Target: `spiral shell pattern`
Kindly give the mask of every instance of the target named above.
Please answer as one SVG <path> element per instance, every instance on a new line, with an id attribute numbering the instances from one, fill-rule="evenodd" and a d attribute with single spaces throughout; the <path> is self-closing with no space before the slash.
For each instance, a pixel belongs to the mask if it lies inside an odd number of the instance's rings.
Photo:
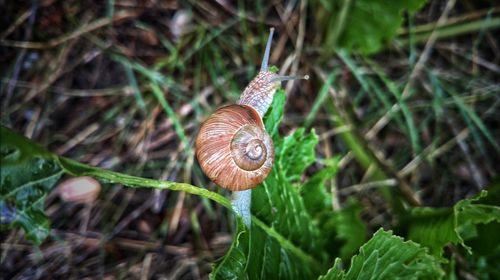
<path id="1" fill-rule="evenodd" d="M 196 140 L 196 156 L 204 172 L 213 182 L 222 187 L 234 191 L 238 191 L 253 188 L 262 182 L 267 176 L 271 170 L 274 158 L 274 152 L 272 140 L 265 130 L 259 113 L 250 106 L 242 105 L 230 105 L 219 109 L 210 116 L 203 124 Z"/>

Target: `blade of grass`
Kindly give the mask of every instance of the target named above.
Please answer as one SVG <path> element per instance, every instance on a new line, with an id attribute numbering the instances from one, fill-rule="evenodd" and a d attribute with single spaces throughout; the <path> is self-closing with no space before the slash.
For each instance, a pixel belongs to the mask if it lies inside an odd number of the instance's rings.
<path id="1" fill-rule="evenodd" d="M 334 30 L 328 30 L 326 34 L 325 44 L 328 48 L 332 50 L 337 47 L 338 39 L 344 30 L 347 17 L 349 13 L 350 8 L 353 1 L 351 0 L 343 0 L 341 4 L 340 12 L 339 17 L 335 18 L 336 17 L 331 17 L 329 23 L 328 21 L 328 26 L 332 26 Z M 333 9 L 331 6 L 325 3 L 323 4 L 327 6 L 331 9 Z M 328 11 L 331 12 L 333 11 Z"/>
<path id="2" fill-rule="evenodd" d="M 168 117 L 172 122 L 175 130 L 181 142 L 181 145 L 178 150 L 185 151 L 185 160 L 180 164 L 185 167 L 184 169 L 183 177 L 184 181 L 190 181 L 192 167 L 194 159 L 194 151 L 189 143 L 189 141 L 185 134 L 183 126 L 180 121 L 175 112 L 169 104 L 165 98 L 163 92 L 158 84 L 151 80 L 150 85 L 154 95 L 160 103 L 166 113 Z"/>
<path id="3" fill-rule="evenodd" d="M 171 70 L 185 71 L 185 65 L 179 62 L 179 53 L 182 46 L 183 46 L 182 41 L 180 41 L 175 45 L 170 42 L 163 34 L 158 34 L 159 41 L 167 51 L 169 55 L 165 57 L 157 59 L 153 67 L 152 67 L 155 71 L 159 71 L 166 67 Z"/>
<path id="4" fill-rule="evenodd" d="M 500 153 L 500 146 L 479 116 L 477 114 L 463 99 L 455 90 L 453 86 L 445 83 L 445 82 L 440 80 L 438 76 L 434 73 L 428 70 L 428 74 L 430 78 L 433 88 L 438 94 L 443 95 L 445 92 L 449 94 L 464 118 L 465 122 L 467 123 L 473 137 L 481 152 L 483 156 L 487 156 L 486 149 L 479 135 L 478 129 L 491 144 L 498 153 Z"/>
<path id="5" fill-rule="evenodd" d="M 474 20 L 475 21 L 469 21 L 455 25 L 438 28 L 435 31 L 437 41 L 438 40 L 454 37 L 462 35 L 476 32 L 479 30 L 492 30 L 500 28 L 500 17 L 496 16 L 490 18 Z M 421 43 L 426 42 L 434 31 L 425 31 L 427 32 L 419 33 L 415 34 L 415 43 Z M 404 37 L 395 39 L 398 44 L 404 46 L 410 43 L 410 39 L 404 38 L 408 35 L 404 35 Z"/>
<path id="6" fill-rule="evenodd" d="M 179 62 L 180 63 L 185 64 L 195 54 L 201 49 L 211 42 L 216 38 L 220 36 L 238 22 L 237 18 L 229 21 L 225 23 L 219 28 L 208 27 L 204 27 L 202 34 L 201 32 L 200 38 L 197 38 L 192 48 L 187 50 L 186 53 Z M 205 36 L 206 32 L 210 35 Z"/>
<path id="7" fill-rule="evenodd" d="M 106 9 L 106 13 L 108 17 L 109 18 L 113 18 L 113 17 L 115 13 L 114 4 L 115 6 L 115 1 L 113 0 L 108 0 L 107 3 Z"/>
<path id="8" fill-rule="evenodd" d="M 447 86 L 445 89 L 448 94 L 450 94 L 453 99 L 457 105 L 467 122 L 471 121 L 470 122 L 475 125 L 495 149 L 500 154 L 500 147 L 497 141 L 499 139 L 495 139 L 487 127 L 481 119 L 473 109 L 465 103 L 459 94 L 455 90 L 452 86 Z M 486 149 L 481 141 L 481 147 L 485 153 Z"/>
<path id="9" fill-rule="evenodd" d="M 251 38 L 251 33 L 249 30 L 248 24 L 247 20 L 243 20 L 246 18 L 245 2 L 243 1 L 238 1 L 237 10 L 238 8 L 238 15 L 242 20 L 239 21 L 239 27 L 241 31 L 243 39 L 244 38 Z M 249 46 L 252 46 L 249 44 L 241 44 L 242 50 L 242 55 L 246 61 L 252 61 L 252 57 L 257 57 L 257 53 L 255 49 Z"/>
<path id="10" fill-rule="evenodd" d="M 178 98 L 185 99 L 182 95 L 177 93 L 182 89 L 172 78 L 168 77 L 157 71 L 151 69 L 137 62 L 131 60 L 121 55 L 115 54 L 111 54 L 111 58 L 116 61 L 134 70 L 143 75 L 149 79 L 160 85 L 164 85 L 169 87 L 172 91 Z"/>
<path id="11" fill-rule="evenodd" d="M 365 77 L 364 73 L 355 63 L 350 57 L 346 51 L 341 49 L 336 53 L 339 57 L 347 66 L 356 79 L 361 85 L 361 89 L 355 96 L 353 100 L 353 105 L 356 106 L 365 98 L 366 94 L 368 94 L 373 97 L 372 92 L 370 89 L 370 85 L 368 81 Z M 378 108 L 379 106 L 378 102 L 378 98 L 374 98 L 370 99 L 374 102 L 377 102 L 373 108 Z M 382 99 L 382 104 L 386 104 L 383 102 L 387 100 Z M 383 94 L 381 97 L 384 98 Z"/>
<path id="12" fill-rule="evenodd" d="M 127 77 L 128 80 L 133 92 L 134 96 L 139 107 L 143 112 L 146 110 L 146 107 L 136 79 L 132 69 L 129 64 L 122 64 L 124 67 Z"/>
<path id="13" fill-rule="evenodd" d="M 414 121 L 412 113 L 408 107 L 401 94 L 396 84 L 388 78 L 382 69 L 373 61 L 368 58 L 365 59 L 374 71 L 378 76 L 384 83 L 386 87 L 389 91 L 396 99 L 401 109 L 404 118 L 406 122 L 406 126 L 412 145 L 414 155 L 421 152 L 421 148 L 420 144 L 419 133 Z"/>
<path id="14" fill-rule="evenodd" d="M 407 129 L 399 113 L 399 110 L 390 110 L 394 106 L 391 102 L 384 91 L 380 88 L 376 82 L 369 78 L 365 76 L 363 72 L 350 57 L 347 52 L 341 50 L 337 53 L 342 60 L 349 68 L 361 86 L 364 91 L 369 93 L 373 92 L 378 100 L 382 103 L 384 112 L 391 112 L 391 119 L 394 118 L 400 128 L 407 131 Z"/>
<path id="15" fill-rule="evenodd" d="M 194 154 L 187 138 L 182 125 L 177 117 L 177 115 L 165 98 L 164 94 L 159 85 L 155 81 L 151 80 L 150 82 L 150 86 L 154 95 L 164 110 L 168 117 L 172 121 L 175 130 L 182 144 L 182 149 L 187 151 L 188 157 Z"/>
<path id="16" fill-rule="evenodd" d="M 215 47 L 215 45 L 207 46 L 207 50 L 203 56 L 203 65 L 200 65 L 209 76 L 212 81 L 211 84 L 224 96 L 226 100 L 237 100 L 240 94 L 240 91 L 230 70 L 226 66 L 223 58 L 221 55 L 221 50 Z M 222 87 L 221 80 L 229 81 L 228 85 L 229 85 L 231 90 Z"/>
<path id="17" fill-rule="evenodd" d="M 383 107 L 383 111 L 385 112 L 390 111 L 393 106 L 391 103 L 390 99 L 387 94 L 382 88 L 377 81 L 371 80 L 373 79 L 369 79 L 368 78 L 367 83 L 375 94 L 377 98 L 381 101 Z M 394 119 L 399 128 L 404 131 L 407 131 L 407 128 L 399 112 L 399 110 L 396 110 L 392 112 L 391 120 L 392 119 Z"/>

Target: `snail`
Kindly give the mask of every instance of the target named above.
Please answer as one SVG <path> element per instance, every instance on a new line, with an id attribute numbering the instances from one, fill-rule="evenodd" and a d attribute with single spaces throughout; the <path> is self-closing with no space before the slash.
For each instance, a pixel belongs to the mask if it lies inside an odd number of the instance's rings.
<path id="1" fill-rule="evenodd" d="M 272 139 L 266 131 L 262 119 L 272 103 L 274 94 L 279 87 L 281 81 L 301 79 L 308 79 L 308 76 L 301 77 L 291 76 L 281 76 L 268 70 L 268 63 L 274 28 L 271 28 L 259 73 L 248 85 L 243 92 L 237 104 L 230 105 L 219 108 L 202 124 L 195 142 L 196 156 L 204 173 L 215 183 L 219 186 L 233 191 L 232 207 L 241 216 L 246 224 L 250 225 L 250 212 L 251 190 L 264 181 L 272 169 L 274 158 L 274 151 Z"/>

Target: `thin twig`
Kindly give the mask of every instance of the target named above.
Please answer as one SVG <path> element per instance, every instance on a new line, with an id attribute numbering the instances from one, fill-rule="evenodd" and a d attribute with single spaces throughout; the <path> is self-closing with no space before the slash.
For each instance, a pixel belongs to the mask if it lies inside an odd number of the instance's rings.
<path id="1" fill-rule="evenodd" d="M 456 24 L 464 22 L 468 22 L 474 20 L 485 17 L 489 14 L 494 14 L 500 12 L 500 6 L 496 6 L 496 7 L 475 11 L 471 13 L 450 18 L 446 19 L 448 20 L 440 27 L 445 27 Z M 411 29 L 406 28 L 402 28 L 397 31 L 397 36 L 408 36 L 410 31 L 414 33 L 414 34 L 418 33 L 429 32 L 433 31 L 436 27 L 438 23 L 436 22 L 427 23 L 420 25 L 416 26 Z"/>
<path id="2" fill-rule="evenodd" d="M 469 134 L 469 129 L 465 128 L 451 139 L 436 149 L 434 149 L 434 145 L 432 144 L 425 148 L 423 152 L 415 157 L 401 169 L 398 173 L 398 175 L 403 177 L 408 175 L 418 168 L 425 158 L 433 159 L 436 158 L 450 150 L 453 147 L 460 141 L 462 141 L 467 138 Z"/>
<path id="3" fill-rule="evenodd" d="M 150 270 L 153 257 L 153 254 L 151 253 L 147 253 L 143 261 L 143 263 L 141 269 L 141 280 L 145 280 L 149 279 L 149 272 Z"/>
<path id="4" fill-rule="evenodd" d="M 37 10 L 33 9 L 35 8 L 32 8 L 28 9 L 17 18 L 12 25 L 7 28 L 4 32 L 0 34 L 0 39 L 4 39 L 10 34 L 20 25 Z"/>
<path id="5" fill-rule="evenodd" d="M 62 155 L 64 154 L 80 143 L 86 139 L 93 133 L 99 129 L 99 124 L 95 123 L 93 123 L 84 129 L 78 134 L 71 139 L 71 140 L 67 142 L 62 146 L 58 149 L 56 151 L 57 154 Z"/>
<path id="6" fill-rule="evenodd" d="M 393 187 L 397 185 L 398 184 L 397 180 L 393 179 L 385 179 L 387 180 L 375 181 L 367 182 L 365 183 L 352 185 L 345 188 L 343 188 L 339 191 L 341 195 L 345 195 L 345 196 L 349 195 L 353 193 L 359 192 L 374 188 L 386 187 L 387 186 Z"/>
<path id="7" fill-rule="evenodd" d="M 16 60 L 12 75 L 10 80 L 8 80 L 7 89 L 5 99 L 2 103 L 2 109 L 8 108 L 11 99 L 15 89 L 17 80 L 25 57 L 26 52 L 23 48 L 20 52 Z M 24 36 L 24 40 L 28 40 L 31 38 L 37 10 L 37 4 L 33 4 L 30 10 L 28 24 Z"/>

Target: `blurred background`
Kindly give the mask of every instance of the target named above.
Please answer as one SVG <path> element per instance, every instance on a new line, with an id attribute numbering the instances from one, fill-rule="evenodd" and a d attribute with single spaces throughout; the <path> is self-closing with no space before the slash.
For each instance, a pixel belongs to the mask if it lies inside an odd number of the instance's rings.
<path id="1" fill-rule="evenodd" d="M 269 64 L 277 66 L 282 75 L 310 75 L 310 80 L 283 83 L 288 97 L 281 129 L 282 136 L 300 127 L 316 130 L 320 141 L 316 148 L 317 162 L 307 170 L 310 175 L 336 158 L 339 162 L 338 176 L 328 182 L 333 208 L 339 208 L 352 196 L 363 205 L 362 217 L 372 232 L 381 226 L 389 228 L 393 218 L 379 186 L 400 186 L 405 196 L 416 205 L 448 206 L 488 186 L 499 171 L 500 139 L 500 8 L 498 1 L 382 1 L 343 0 L 329 1 L 136 1 L 132 0 L 86 1 L 0 1 L 0 61 L 1 123 L 58 154 L 81 162 L 137 176 L 188 183 L 228 195 L 205 177 L 194 157 L 193 141 L 201 122 L 218 107 L 236 102 L 243 89 L 258 72 L 270 27 L 276 28 Z M 91 187 L 88 194 L 72 193 L 71 182 L 65 177 L 47 198 L 45 206 L 52 224 L 51 236 L 38 248 L 24 239 L 22 229 L 1 232 L 1 279 L 97 278 L 114 279 L 198 279 L 207 277 L 213 261 L 222 256 L 230 244 L 234 230 L 233 217 L 226 209 L 205 199 L 180 192 L 136 189 L 79 178 Z"/>

